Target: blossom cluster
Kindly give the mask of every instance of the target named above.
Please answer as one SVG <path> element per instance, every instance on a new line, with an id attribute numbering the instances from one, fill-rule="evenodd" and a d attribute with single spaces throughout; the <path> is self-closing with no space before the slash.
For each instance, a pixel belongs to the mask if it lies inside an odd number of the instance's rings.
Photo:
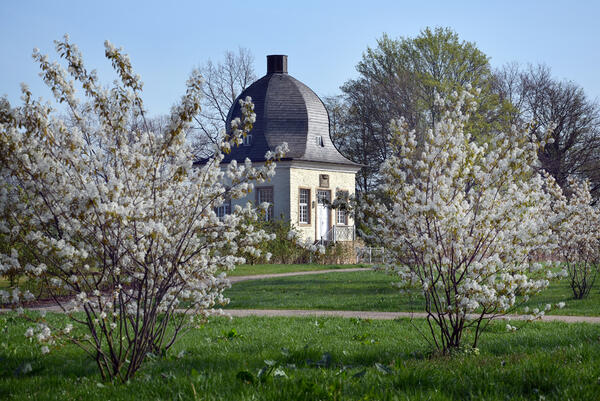
<path id="1" fill-rule="evenodd" d="M 251 99 L 242 100 L 243 118 L 233 122 L 233 135 L 215 149 L 215 155 L 203 166 L 193 165 L 193 155 L 184 134 L 200 106 L 201 78 L 195 71 L 188 81 L 186 93 L 172 109 L 165 129 L 155 133 L 148 127 L 141 97 L 142 82 L 132 69 L 130 59 L 107 41 L 105 53 L 120 78 L 110 90 L 100 84 L 95 72 L 85 68 L 78 48 L 66 39 L 55 43 L 57 51 L 67 64 L 66 69 L 35 50 L 34 58 L 40 65 L 43 78 L 58 102 L 65 104 L 69 119 L 59 118 L 50 105 L 34 99 L 28 88 L 23 86 L 23 105 L 15 108 L 1 101 L 0 123 L 0 211 L 5 218 L 0 225 L 0 230 L 14 241 L 25 245 L 34 256 L 35 263 L 27 262 L 14 250 L 0 256 L 0 269 L 19 269 L 45 289 L 71 318 L 89 328 L 88 336 L 71 339 L 94 355 L 103 376 L 127 378 L 134 373 L 149 350 L 169 347 L 183 328 L 227 302 L 222 292 L 230 285 L 225 273 L 244 261 L 239 251 L 254 252 L 256 244 L 271 237 L 267 232 L 253 229 L 247 222 L 256 220 L 259 211 L 250 204 L 236 208 L 224 218 L 217 217 L 214 209 L 227 200 L 245 197 L 252 189 L 253 183 L 270 179 L 275 172 L 275 160 L 286 152 L 285 144 L 269 153 L 265 165 L 255 166 L 248 160 L 243 164 L 230 163 L 227 168 L 222 168 L 223 151 L 238 144 L 251 128 L 255 118 Z M 36 336 L 47 348 L 53 335 L 69 337 L 73 331 L 46 326 L 35 329 Z M 18 306 L 32 294 L 16 289 L 10 293 L 0 292 L 0 302 Z M 81 103 L 76 95 L 75 83 L 79 84 L 88 99 Z"/>
<path id="2" fill-rule="evenodd" d="M 326 250 L 324 245 L 320 243 L 316 243 L 309 238 L 305 238 L 297 231 L 292 228 L 288 233 L 287 238 L 288 240 L 293 241 L 293 243 L 299 247 L 308 251 L 322 255 L 325 254 Z"/>
<path id="3" fill-rule="evenodd" d="M 567 190 L 563 191 L 556 185 L 549 187 L 554 197 L 553 210 L 556 222 L 553 228 L 557 245 L 557 251 L 560 261 L 565 264 L 571 288 L 576 299 L 580 299 L 589 294 L 598 273 L 600 261 L 600 210 L 593 206 L 593 200 L 590 191 L 589 182 L 569 177 Z"/>
<path id="4" fill-rule="evenodd" d="M 368 200 L 362 212 L 376 240 L 393 255 L 389 268 L 398 275 L 400 288 L 421 293 L 425 298 L 429 320 L 442 334 L 434 336 L 435 344 L 442 349 L 460 346 L 462 330 L 472 324 L 479 330 L 479 322 L 507 313 L 517 302 L 517 297 L 535 294 L 547 286 L 551 276 L 531 272 L 536 269 L 546 269 L 546 264 L 533 266 L 531 258 L 535 252 L 546 252 L 552 241 L 550 211 L 551 197 L 544 189 L 547 179 L 536 171 L 538 144 L 529 142 L 516 129 L 508 133 L 494 135 L 489 143 L 477 144 L 465 130 L 470 113 L 474 110 L 476 95 L 466 91 L 454 97 L 454 101 L 438 99 L 438 105 L 445 110 L 443 117 L 433 128 L 418 138 L 416 131 L 409 131 L 404 120 L 391 121 L 393 155 L 381 166 L 383 201 Z"/>

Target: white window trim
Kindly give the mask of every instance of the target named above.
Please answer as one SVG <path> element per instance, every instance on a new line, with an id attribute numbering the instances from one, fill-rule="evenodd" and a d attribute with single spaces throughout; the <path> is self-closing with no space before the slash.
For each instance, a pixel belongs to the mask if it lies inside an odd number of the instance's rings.
<path id="1" fill-rule="evenodd" d="M 348 225 L 348 215 L 346 211 L 341 209 L 337 209 L 336 214 L 336 225 L 344 225 L 344 226 Z M 340 217 L 343 216 L 343 221 L 340 221 Z"/>
<path id="2" fill-rule="evenodd" d="M 304 225 L 311 225 L 311 212 L 310 208 L 311 200 L 311 188 L 306 188 L 300 187 L 298 193 L 298 220 L 299 224 Z M 301 195 L 302 191 L 308 191 L 307 200 L 306 198 L 306 203 L 301 203 Z M 306 206 L 306 220 L 302 222 L 302 206 Z"/>

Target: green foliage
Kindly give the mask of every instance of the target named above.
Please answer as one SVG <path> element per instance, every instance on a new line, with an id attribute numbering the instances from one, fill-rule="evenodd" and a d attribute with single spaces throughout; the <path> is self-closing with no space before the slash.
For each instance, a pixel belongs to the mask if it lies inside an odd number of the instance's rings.
<path id="1" fill-rule="evenodd" d="M 19 281 L 24 275 L 22 269 L 7 268 L 1 271 L 0 277 L 5 278 L 8 282 L 9 288 L 13 288 L 17 285 Z M 16 250 L 18 253 L 22 253 L 23 251 L 18 245 L 10 243 L 6 235 L 0 233 L 0 254 L 11 254 L 11 248 Z"/>
<path id="2" fill-rule="evenodd" d="M 378 171 L 382 162 L 388 158 L 392 150 L 389 144 L 389 124 L 391 119 L 405 118 L 409 128 L 424 134 L 441 117 L 442 111 L 435 103 L 436 93 L 447 99 L 469 87 L 480 89 L 478 108 L 466 127 L 476 141 L 487 141 L 488 136 L 510 127 L 510 117 L 514 110 L 507 97 L 502 98 L 497 94 L 496 78 L 492 72 L 488 57 L 472 42 L 461 40 L 456 32 L 449 28 L 426 28 L 415 37 L 392 38 L 385 34 L 377 40 L 377 46 L 367 48 L 357 66 L 359 77 L 343 83 L 341 96 L 325 99 L 332 119 L 332 137 L 336 145 L 346 156 L 359 163 L 366 165 L 357 175 L 357 188 L 359 193 L 373 193 L 379 182 Z"/>
<path id="3" fill-rule="evenodd" d="M 232 340 L 234 339 L 244 337 L 240 334 L 239 334 L 235 328 L 233 328 L 231 329 L 223 332 L 223 336 L 220 338 L 226 341 Z"/>
<path id="4" fill-rule="evenodd" d="M 271 221 L 261 220 L 253 222 L 255 229 L 261 229 L 271 234 L 275 234 L 275 239 L 262 241 L 257 247 L 261 252 L 260 256 L 247 253 L 243 254 L 248 264 L 283 263 L 281 264 L 298 263 L 310 263 L 311 253 L 297 245 L 292 240 L 288 239 L 288 234 L 293 228 L 288 220 L 282 217 Z M 269 260 L 266 256 L 267 253 L 272 254 Z"/>
<path id="5" fill-rule="evenodd" d="M 393 90 L 410 92 L 410 109 L 401 111 L 408 112 L 412 115 L 390 115 L 388 119 L 404 117 L 413 122 L 412 127 L 422 132 L 427 128 L 432 128 L 434 123 L 441 117 L 441 110 L 434 105 L 436 93 L 445 98 L 451 97 L 453 92 L 459 93 L 469 87 L 481 89 L 479 108 L 469 123 L 468 131 L 477 137 L 501 128 L 499 124 L 510 106 L 508 102 L 503 103 L 493 89 L 493 76 L 488 58 L 473 42 L 461 41 L 457 33 L 449 28 L 425 28 L 417 37 L 392 39 L 386 33 L 377 42 L 377 47 L 367 49 L 357 67 L 358 71 L 366 78 L 375 79 L 378 83 L 391 86 Z"/>
<path id="6" fill-rule="evenodd" d="M 353 243 L 332 243 L 326 246 L 325 254 L 321 255 L 300 246 L 292 239 L 289 238 L 288 234 L 297 229 L 287 220 L 282 215 L 279 219 L 275 219 L 271 221 L 259 220 L 252 223 L 256 229 L 261 229 L 271 234 L 275 234 L 275 239 L 263 241 L 258 247 L 261 251 L 261 255 L 256 255 L 247 253 L 243 254 L 248 264 L 264 264 L 268 263 L 281 264 L 302 264 L 311 263 L 328 264 L 351 263 L 355 261 L 353 249 Z M 270 259 L 266 258 L 267 253 L 271 255 Z"/>

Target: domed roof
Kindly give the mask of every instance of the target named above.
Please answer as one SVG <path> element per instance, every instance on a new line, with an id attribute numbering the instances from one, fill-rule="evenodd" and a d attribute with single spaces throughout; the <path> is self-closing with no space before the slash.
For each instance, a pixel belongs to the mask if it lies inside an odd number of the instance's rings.
<path id="1" fill-rule="evenodd" d="M 256 116 L 256 121 L 250 133 L 252 140 L 250 147 L 243 145 L 233 148 L 230 154 L 226 155 L 223 162 L 227 163 L 234 159 L 241 162 L 248 158 L 254 161 L 263 161 L 266 152 L 274 149 L 283 142 L 287 142 L 289 149 L 283 160 L 297 160 L 312 161 L 359 166 L 342 155 L 332 143 L 329 130 L 329 117 L 323 102 L 310 88 L 287 73 L 287 56 L 267 56 L 268 63 L 267 74 L 255 82 L 240 94 L 229 111 L 227 122 L 228 129 L 233 118 L 241 117 L 241 107 L 238 100 L 251 96 Z"/>

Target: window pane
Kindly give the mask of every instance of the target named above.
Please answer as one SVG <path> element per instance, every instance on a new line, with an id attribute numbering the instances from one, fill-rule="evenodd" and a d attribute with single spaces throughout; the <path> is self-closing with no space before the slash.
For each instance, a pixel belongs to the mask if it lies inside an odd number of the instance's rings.
<path id="1" fill-rule="evenodd" d="M 309 196 L 309 190 L 307 189 L 300 189 L 300 193 L 299 200 L 300 204 L 308 204 Z"/>
<path id="2" fill-rule="evenodd" d="M 328 191 L 318 191 L 317 193 L 318 203 L 321 204 L 326 204 L 330 202 L 330 192 Z"/>
<path id="3" fill-rule="evenodd" d="M 273 201 L 273 193 L 272 188 L 259 188 L 258 191 L 258 202 L 260 203 L 267 202 L 272 203 Z"/>
<path id="4" fill-rule="evenodd" d="M 224 203 L 224 204 L 218 207 L 215 207 L 215 212 L 217 216 L 217 217 L 221 218 L 225 216 L 226 215 L 230 214 L 230 204 L 228 203 Z"/>
<path id="5" fill-rule="evenodd" d="M 265 217 L 267 221 L 271 221 L 273 216 L 273 188 L 259 188 L 257 191 L 257 200 L 259 205 L 264 202 L 269 203 L 269 206 Z"/>
<path id="6" fill-rule="evenodd" d="M 299 223 L 309 224 L 309 211 L 310 189 L 299 189 Z"/>
<path id="7" fill-rule="evenodd" d="M 300 209 L 299 210 L 300 214 L 299 219 L 301 223 L 307 224 L 309 223 L 308 214 L 308 210 L 307 205 L 300 205 Z"/>

